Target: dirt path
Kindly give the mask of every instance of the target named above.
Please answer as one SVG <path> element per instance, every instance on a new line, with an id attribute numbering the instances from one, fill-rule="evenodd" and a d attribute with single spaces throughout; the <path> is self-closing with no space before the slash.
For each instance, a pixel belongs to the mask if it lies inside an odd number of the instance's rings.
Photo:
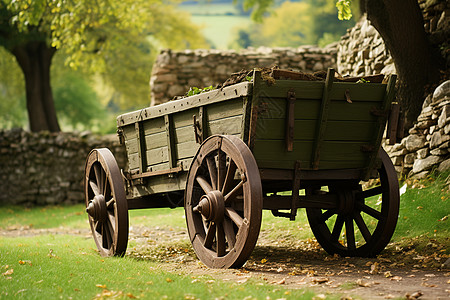
<path id="1" fill-rule="evenodd" d="M 427 246 L 426 255 L 408 247 L 400 249 L 398 245 L 391 245 L 377 258 L 344 258 L 327 255 L 314 240 L 281 243 L 265 239 L 263 231 L 252 255 L 243 268 L 236 270 L 210 270 L 197 260 L 189 243 L 186 230 L 180 229 L 130 227 L 130 245 L 127 251 L 128 256 L 161 262 L 161 269 L 191 276 L 194 282 L 198 277 L 209 276 L 216 280 L 232 281 L 243 284 L 249 280 L 258 280 L 273 284 L 275 289 L 279 286 L 290 288 L 312 288 L 318 294 L 317 300 L 329 294 L 342 295 L 342 299 L 450 299 L 450 268 L 444 265 L 448 255 L 444 254 L 446 245 L 435 244 L 431 239 Z M 14 230 L 0 231 L 0 236 L 31 236 L 41 234 L 71 234 L 89 237 L 90 233 L 88 229 L 79 230 L 18 228 Z"/>

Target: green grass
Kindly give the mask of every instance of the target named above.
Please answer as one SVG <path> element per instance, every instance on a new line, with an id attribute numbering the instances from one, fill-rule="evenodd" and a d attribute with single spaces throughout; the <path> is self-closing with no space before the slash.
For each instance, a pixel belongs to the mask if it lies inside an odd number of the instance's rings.
<path id="1" fill-rule="evenodd" d="M 401 196 L 400 209 L 398 222 L 394 236 L 394 242 L 404 238 L 411 238 L 423 235 L 433 238 L 443 239 L 449 237 L 450 225 L 448 218 L 450 217 L 450 199 L 449 186 L 446 180 L 450 175 L 450 171 L 439 175 L 433 175 L 424 180 L 414 182 L 408 181 L 409 185 L 416 188 L 408 188 L 405 193 Z"/>
<path id="2" fill-rule="evenodd" d="M 304 290 L 288 290 L 268 285 L 261 281 L 254 279 L 242 284 L 215 280 L 207 276 L 192 276 L 182 272 L 164 271 L 164 256 L 168 251 L 167 247 L 143 260 L 132 255 L 122 258 L 103 258 L 98 255 L 92 238 L 86 238 L 64 234 L 47 235 L 28 237 L 0 237 L 0 285 L 0 298 L 12 298 L 37 299 L 45 295 L 48 299 L 61 298 L 70 298 L 91 299 L 97 297 L 117 296 L 121 298 L 138 297 L 144 298 L 193 299 L 211 299 L 223 296 L 227 299 L 242 299 L 249 296 L 259 299 L 272 298 L 311 298 L 313 294 Z M 449 252 L 449 189 L 446 179 L 449 173 L 433 176 L 419 182 L 409 182 L 411 186 L 401 198 L 400 215 L 393 241 L 397 244 L 406 245 L 406 250 L 424 251 L 428 248 Z M 76 230 L 89 228 L 83 204 L 65 207 L 40 207 L 28 209 L 21 207 L 3 207 L 0 211 L 0 228 L 4 230 L 19 230 L 23 228 L 50 228 Z M 313 239 L 304 211 L 299 209 L 297 221 L 291 222 L 284 218 L 273 217 L 270 212 L 264 211 L 260 237 L 277 242 L 282 246 L 288 246 L 297 241 Z M 155 209 L 130 211 L 130 226 L 145 226 L 156 229 L 186 230 L 183 208 L 177 209 Z M 189 247 L 189 242 L 178 242 L 173 245 L 173 250 Z"/>
<path id="3" fill-rule="evenodd" d="M 4 275 L 0 277 L 0 298 L 22 299 L 40 299 L 44 296 L 48 299 L 66 298 L 81 299 L 91 299 L 97 297 L 117 296 L 121 298 L 131 298 L 136 297 L 148 299 L 212 299 L 220 297 L 227 299 L 242 299 L 248 296 L 259 299 L 265 299 L 267 295 L 273 299 L 280 298 L 310 299 L 314 294 L 303 290 L 288 290 L 264 284 L 258 280 L 252 280 L 242 284 L 216 281 L 207 276 L 194 276 L 180 275 L 163 271 L 156 262 L 145 260 L 139 260 L 127 257 L 121 258 L 101 258 L 92 247 L 92 241 L 79 237 L 64 235 L 44 235 L 35 237 L 19 238 L 0 238 L 0 271 Z"/>
<path id="4" fill-rule="evenodd" d="M 7 229 L 34 228 L 40 229 L 64 227 L 70 229 L 77 229 L 89 226 L 87 217 L 85 214 L 85 206 L 81 205 L 75 205 L 73 206 L 56 206 L 29 208 L 18 206 L 11 207 L 7 206 L 0 209 L 0 229 Z"/>

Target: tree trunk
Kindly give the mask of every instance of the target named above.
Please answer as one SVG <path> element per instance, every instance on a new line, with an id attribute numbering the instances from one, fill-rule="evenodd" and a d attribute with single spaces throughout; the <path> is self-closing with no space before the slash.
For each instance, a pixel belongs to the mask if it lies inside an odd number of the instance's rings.
<path id="1" fill-rule="evenodd" d="M 57 133 L 60 129 L 57 119 L 53 96 L 50 83 L 50 71 L 51 61 L 56 49 L 50 47 L 43 41 L 33 41 L 16 47 L 11 51 L 15 57 L 24 74 L 26 90 L 27 109 L 28 113 L 30 130 L 36 132 L 44 130 Z"/>
<path id="2" fill-rule="evenodd" d="M 439 57 L 436 52 L 432 49 L 424 29 L 423 16 L 417 0 L 365 0 L 367 17 L 383 38 L 386 46 L 393 58 L 400 81 L 398 92 L 399 99 L 405 114 L 406 121 L 405 128 L 410 128 L 420 113 L 425 96 L 426 87 L 439 82 Z"/>

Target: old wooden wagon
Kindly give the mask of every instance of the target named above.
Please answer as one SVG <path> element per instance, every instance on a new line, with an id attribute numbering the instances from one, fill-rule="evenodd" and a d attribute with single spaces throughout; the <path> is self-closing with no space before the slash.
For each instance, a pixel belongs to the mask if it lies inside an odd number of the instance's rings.
<path id="1" fill-rule="evenodd" d="M 394 232 L 399 211 L 399 188 L 395 170 L 385 151 L 380 147 L 387 120 L 393 119 L 387 131 L 395 138 L 397 114 L 391 112 L 396 77 L 392 75 L 387 83 L 336 82 L 334 70 L 329 69 L 325 81 L 306 81 L 287 79 L 263 80 L 259 71 L 254 71 L 252 80 L 122 115 L 117 118 L 119 138 L 127 146 L 128 170 L 120 170 L 111 152 L 105 148 L 92 150 L 86 161 L 85 191 L 87 211 L 94 239 L 101 254 L 105 256 L 122 255 L 126 252 L 128 236 L 128 209 L 184 206 L 189 237 L 198 258 L 208 266 L 214 268 L 238 267 L 244 264 L 255 247 L 260 230 L 262 210 L 271 210 L 274 216 L 295 219 L 298 208 L 305 208 L 310 226 L 317 240 L 326 251 L 344 256 L 372 256 L 384 249 Z"/>

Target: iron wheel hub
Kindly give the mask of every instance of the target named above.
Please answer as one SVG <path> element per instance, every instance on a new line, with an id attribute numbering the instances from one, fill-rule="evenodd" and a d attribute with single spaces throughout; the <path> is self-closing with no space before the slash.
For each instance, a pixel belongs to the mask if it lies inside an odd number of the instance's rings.
<path id="1" fill-rule="evenodd" d="M 193 208 L 193 211 L 201 213 L 208 221 L 213 221 L 217 223 L 223 222 L 224 218 L 225 207 L 223 194 L 219 190 L 214 190 L 202 196 L 197 206 Z"/>
<path id="2" fill-rule="evenodd" d="M 86 209 L 86 211 L 94 220 L 95 221 L 102 221 L 106 220 L 107 214 L 107 208 L 105 198 L 103 195 L 99 195 L 95 196 Z"/>

